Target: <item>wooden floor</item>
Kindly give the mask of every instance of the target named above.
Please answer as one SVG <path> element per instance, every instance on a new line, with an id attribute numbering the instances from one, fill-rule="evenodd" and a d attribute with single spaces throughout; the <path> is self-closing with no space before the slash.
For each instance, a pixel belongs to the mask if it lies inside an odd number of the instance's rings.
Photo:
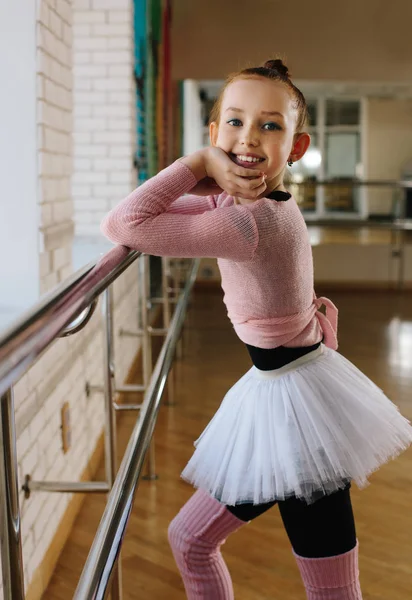
<path id="1" fill-rule="evenodd" d="M 162 406 L 156 431 L 157 470 L 160 478 L 155 482 L 141 481 L 129 525 L 123 552 L 124 600 L 179 600 L 185 598 L 183 587 L 168 546 L 166 535 L 168 523 L 193 491 L 178 476 L 192 452 L 192 442 L 201 432 L 217 408 L 225 392 L 249 366 L 248 356 L 227 321 L 220 294 L 197 292 L 193 299 L 184 336 L 184 357 L 175 367 L 177 406 Z M 412 450 L 408 450 L 400 458 L 385 466 L 371 478 L 372 485 L 362 492 L 354 490 L 353 497 L 361 555 L 360 564 L 364 600 L 412 600 Z M 412 418 L 412 296 L 380 293 L 334 293 L 330 296 L 340 307 L 340 350 L 387 392 L 408 418 Z M 303 600 L 305 596 L 278 513 L 276 507 L 234 535 L 224 546 L 224 555 L 233 577 L 236 600 Z M 72 598 L 83 565 L 104 507 L 104 496 L 88 496 L 44 598 L 48 600 L 67 600 Z M 119 430 L 123 450 L 134 419 L 128 415 L 121 423 Z"/>

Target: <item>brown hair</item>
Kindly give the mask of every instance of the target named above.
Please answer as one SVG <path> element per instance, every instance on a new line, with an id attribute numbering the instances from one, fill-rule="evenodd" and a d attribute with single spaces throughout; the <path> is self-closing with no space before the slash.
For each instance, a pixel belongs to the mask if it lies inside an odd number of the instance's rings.
<path id="1" fill-rule="evenodd" d="M 224 93 L 227 87 L 233 82 L 238 79 L 245 78 L 261 77 L 284 83 L 291 91 L 295 100 L 295 107 L 298 113 L 296 129 L 296 133 L 300 133 L 304 129 L 307 119 L 307 104 L 304 96 L 300 90 L 292 83 L 288 69 L 281 59 L 267 60 L 263 66 L 247 68 L 232 74 L 228 76 L 211 111 L 209 123 L 214 122 L 219 123 L 221 105 Z"/>

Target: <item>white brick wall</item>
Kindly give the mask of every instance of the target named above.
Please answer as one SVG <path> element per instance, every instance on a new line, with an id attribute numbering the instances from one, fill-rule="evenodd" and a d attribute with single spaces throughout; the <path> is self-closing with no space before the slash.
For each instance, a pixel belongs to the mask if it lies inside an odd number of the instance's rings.
<path id="1" fill-rule="evenodd" d="M 74 0 L 74 151 L 75 169 L 72 188 L 75 210 L 76 235 L 100 235 L 99 226 L 103 216 L 136 186 L 136 176 L 133 164 L 135 145 L 135 87 L 133 73 L 134 56 L 133 47 L 133 35 L 132 0 Z"/>
<path id="2" fill-rule="evenodd" d="M 37 18 L 37 76 L 38 80 L 37 95 L 38 152 L 40 219 L 40 229 L 43 251 L 41 271 L 41 292 L 45 292 L 66 277 L 71 268 L 71 254 L 70 247 L 73 235 L 73 204 L 71 196 L 70 181 L 72 173 L 72 107 L 73 101 L 72 78 L 72 0 L 39 0 Z"/>

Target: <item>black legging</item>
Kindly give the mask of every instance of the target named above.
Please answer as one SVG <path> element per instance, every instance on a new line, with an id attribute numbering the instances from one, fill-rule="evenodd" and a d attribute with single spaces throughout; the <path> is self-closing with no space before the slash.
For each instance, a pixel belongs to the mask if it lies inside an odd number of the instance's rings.
<path id="1" fill-rule="evenodd" d="M 293 497 L 282 501 L 259 505 L 247 504 L 240 504 L 233 506 L 227 506 L 228 510 L 242 521 L 249 521 L 259 516 L 277 504 L 288 536 L 294 550 L 298 555 L 309 558 L 315 558 L 328 557 L 342 554 L 354 548 L 356 544 L 356 533 L 350 495 L 350 483 L 345 488 L 329 495 L 325 495 L 311 504 Z"/>

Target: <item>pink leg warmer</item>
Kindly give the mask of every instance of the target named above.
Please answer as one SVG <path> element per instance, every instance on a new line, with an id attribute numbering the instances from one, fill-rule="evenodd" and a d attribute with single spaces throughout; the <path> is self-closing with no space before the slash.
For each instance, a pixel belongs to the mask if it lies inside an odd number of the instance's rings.
<path id="1" fill-rule="evenodd" d="M 169 526 L 169 540 L 174 556 L 185 586 L 188 600 L 233 600 L 234 596 L 231 578 L 220 551 L 220 547 L 229 534 L 237 530 L 245 523 L 230 513 L 223 505 L 203 491 L 198 490 L 184 506 Z"/>
<path id="2" fill-rule="evenodd" d="M 307 600 L 362 600 L 362 595 L 359 581 L 358 558 L 358 544 L 355 548 L 343 554 L 327 558 L 305 558 L 294 554 L 303 580 L 307 595 Z"/>

